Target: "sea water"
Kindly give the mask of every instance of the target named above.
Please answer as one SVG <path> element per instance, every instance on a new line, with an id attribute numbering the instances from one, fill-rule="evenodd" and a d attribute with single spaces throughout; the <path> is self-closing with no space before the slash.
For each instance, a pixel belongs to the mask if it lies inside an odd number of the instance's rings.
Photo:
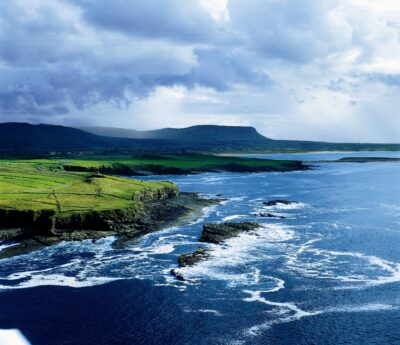
<path id="1" fill-rule="evenodd" d="M 313 161 L 314 170 L 283 173 L 208 173 L 196 175 L 146 177 L 152 180 L 166 179 L 174 182 L 184 191 L 202 193 L 206 198 L 222 194 L 225 200 L 222 204 L 205 209 L 203 217 L 183 226 L 171 228 L 144 236 L 138 243 L 122 250 L 113 250 L 111 246 L 115 238 L 107 238 L 95 241 L 67 242 L 26 255 L 0 261 L 0 329 L 19 329 L 33 345 L 182 344 L 400 344 L 400 163 L 331 163 L 317 161 L 333 160 L 348 156 L 369 156 L 400 157 L 400 153 L 330 153 L 283 155 L 256 155 L 260 158 L 301 159 Z M 255 221 L 261 225 L 258 230 L 245 233 L 220 245 L 206 244 L 197 242 L 204 222 Z M 190 282 L 178 282 L 169 272 L 176 267 L 179 254 L 195 251 L 198 247 L 210 248 L 210 259 L 179 270 Z M 265 206 L 263 201 L 283 199 L 295 202 L 289 205 Z M 259 217 L 262 211 L 280 215 L 285 219 Z M 0 249 L 13 244 L 2 242 Z"/>

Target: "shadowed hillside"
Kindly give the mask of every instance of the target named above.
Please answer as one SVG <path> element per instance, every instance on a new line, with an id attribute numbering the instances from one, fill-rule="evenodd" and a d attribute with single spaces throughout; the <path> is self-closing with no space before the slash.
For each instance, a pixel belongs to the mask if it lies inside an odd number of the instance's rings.
<path id="1" fill-rule="evenodd" d="M 400 150 L 400 144 L 371 144 L 314 142 L 308 141 L 274 140 L 264 137 L 251 127 L 219 126 L 204 125 L 178 129 L 169 128 L 151 131 L 139 131 L 114 128 L 105 128 L 97 127 L 90 129 L 91 133 L 81 129 L 46 124 L 34 125 L 23 123 L 1 123 L 0 128 L 0 154 L 5 155 L 56 154 L 63 154 L 68 153 L 125 155 L 143 153 L 167 153 L 184 151 L 206 153 L 235 153 L 329 151 L 339 150 L 344 151 L 375 150 Z"/>
<path id="2" fill-rule="evenodd" d="M 87 131 L 93 134 L 111 137 L 143 139 L 159 139 L 176 141 L 180 142 L 201 143 L 244 141 L 264 141 L 269 139 L 258 133 L 256 129 L 252 127 L 232 126 L 201 125 L 185 128 L 167 128 L 155 130 L 144 131 L 140 131 L 128 129 L 101 127 L 81 127 L 80 129 Z"/>
<path id="3" fill-rule="evenodd" d="M 52 125 L 44 124 L 34 125 L 26 123 L 0 123 L 0 153 L 36 153 L 90 151 L 90 152 L 107 151 L 130 152 L 152 151 L 159 150 L 176 150 L 177 146 L 172 143 L 168 143 L 152 140 L 141 140 L 114 138 L 95 135 L 79 129 L 63 126 Z"/>

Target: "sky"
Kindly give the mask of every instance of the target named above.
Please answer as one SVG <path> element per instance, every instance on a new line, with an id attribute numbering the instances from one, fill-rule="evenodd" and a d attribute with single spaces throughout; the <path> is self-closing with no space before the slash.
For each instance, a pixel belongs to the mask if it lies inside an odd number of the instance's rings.
<path id="1" fill-rule="evenodd" d="M 112 0 L 2 0 L 0 12 L 0 121 L 61 124 L 71 126 L 109 126 L 144 130 L 166 127 L 182 127 L 203 124 L 254 126 L 265 136 L 276 139 L 322 140 L 337 142 L 400 142 L 400 0 Z"/>

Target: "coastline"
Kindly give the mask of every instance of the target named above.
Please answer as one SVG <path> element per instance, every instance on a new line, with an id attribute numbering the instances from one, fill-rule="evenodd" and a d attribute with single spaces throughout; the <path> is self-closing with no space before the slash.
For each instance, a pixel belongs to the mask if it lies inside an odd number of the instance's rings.
<path id="1" fill-rule="evenodd" d="M 174 183 L 160 181 L 154 182 L 138 180 L 115 176 L 119 174 L 129 175 L 194 174 L 205 172 L 281 172 L 311 169 L 299 161 L 281 161 L 239 158 L 220 158 L 212 156 L 184 154 L 175 156 L 144 156 L 134 158 L 73 160 L 48 159 L 44 160 L 14 160 L 0 161 L 0 240 L 9 243 L 19 242 L 0 251 L 0 259 L 30 252 L 65 241 L 94 240 L 110 236 L 119 236 L 112 247 L 120 249 L 136 241 L 138 236 L 189 221 L 201 215 L 201 209 L 221 201 L 216 199 L 204 199 L 193 193 L 181 193 Z"/>
<path id="2" fill-rule="evenodd" d="M 47 234 L 31 227 L 19 227 L 8 229 L 4 228 L 0 229 L 0 240 L 15 244 L 3 248 L 0 252 L 0 259 L 26 254 L 50 246 L 55 245 L 64 241 L 72 241 L 95 240 L 106 237 L 113 236 L 118 236 L 112 246 L 115 249 L 122 249 L 131 244 L 136 243 L 141 236 L 151 232 L 155 232 L 168 227 L 179 226 L 199 218 L 204 214 L 204 209 L 223 201 L 219 199 L 208 199 L 202 198 L 196 193 L 181 193 L 178 195 L 163 199 L 148 201 L 144 205 L 144 209 L 140 216 L 135 215 L 131 218 L 122 219 L 118 218 L 114 219 L 106 219 L 109 224 L 109 229 L 95 230 L 72 228 L 55 229 L 51 234 Z"/>
<path id="3" fill-rule="evenodd" d="M 229 153 L 215 153 L 216 156 L 225 157 L 247 157 L 263 155 L 276 155 L 289 154 L 295 156 L 295 155 L 312 154 L 350 154 L 354 153 L 354 154 L 366 152 L 368 153 L 381 152 L 387 153 L 388 152 L 399 152 L 399 149 L 388 150 L 384 150 L 378 149 L 380 150 L 357 150 L 359 151 L 351 150 L 347 151 L 339 150 L 334 150 L 330 151 L 328 150 L 314 151 L 316 150 L 310 151 L 286 151 L 284 150 L 276 151 L 254 152 L 254 151 L 246 153 L 239 153 L 235 152 Z"/>

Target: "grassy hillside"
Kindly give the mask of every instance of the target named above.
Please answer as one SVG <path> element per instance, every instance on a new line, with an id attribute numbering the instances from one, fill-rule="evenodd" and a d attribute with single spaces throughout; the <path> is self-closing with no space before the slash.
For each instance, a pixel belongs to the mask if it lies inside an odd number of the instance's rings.
<path id="1" fill-rule="evenodd" d="M 16 163 L 30 163 L 34 162 L 36 166 L 46 170 L 55 170 L 97 172 L 110 174 L 131 175 L 164 174 L 185 174 L 215 171 L 248 172 L 275 171 L 289 171 L 307 169 L 300 161 L 268 160 L 252 158 L 230 157 L 195 154 L 181 154 L 179 155 L 145 155 L 129 157 L 108 157 L 80 159 L 48 159 L 26 160 L 3 160 L 3 162 Z"/>
<path id="2" fill-rule="evenodd" d="M 177 187 L 170 182 L 149 182 L 104 175 L 103 173 L 124 175 L 147 174 L 183 174 L 210 171 L 236 171 L 240 172 L 277 171 L 289 171 L 307 169 L 301 162 L 253 159 L 236 157 L 223 157 L 193 154 L 188 155 L 149 155 L 133 157 L 112 158 L 64 159 L 8 160 L 0 160 L 0 225 L 7 226 L 33 225 L 47 229 L 68 227 L 77 228 L 107 228 L 108 220 L 132 220 L 140 214 L 144 202 L 148 200 L 158 200 L 179 194 Z"/>
<path id="3" fill-rule="evenodd" d="M 102 220 L 106 221 L 108 216 L 125 217 L 137 217 L 142 208 L 143 201 L 153 198 L 157 199 L 178 193 L 177 187 L 168 182 L 147 182 L 111 176 L 80 172 L 67 172 L 62 170 L 58 164 L 50 164 L 34 161 L 0 161 L 0 225 L 37 225 L 47 229 L 57 227 L 74 225 L 85 225 L 85 221 L 94 221 L 99 227 Z"/>

